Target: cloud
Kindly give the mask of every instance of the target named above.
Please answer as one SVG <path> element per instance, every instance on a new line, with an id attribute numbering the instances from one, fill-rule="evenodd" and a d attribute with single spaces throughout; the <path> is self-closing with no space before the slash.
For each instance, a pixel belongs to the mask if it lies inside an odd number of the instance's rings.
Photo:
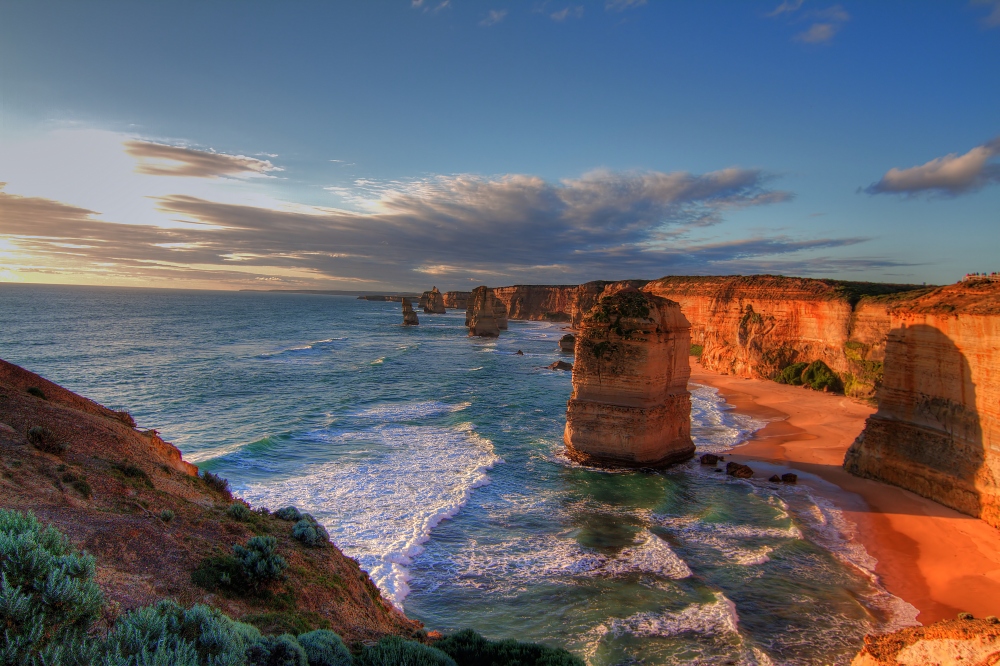
<path id="1" fill-rule="evenodd" d="M 849 14 L 842 6 L 838 4 L 825 8 L 798 13 L 804 4 L 804 0 L 785 0 L 766 16 L 773 18 L 783 15 L 791 17 L 789 22 L 811 21 L 811 25 L 807 29 L 796 34 L 793 39 L 799 42 L 811 44 L 820 44 L 829 43 L 841 29 L 851 18 Z"/>
<path id="2" fill-rule="evenodd" d="M 263 175 L 269 172 L 283 170 L 269 161 L 241 155 L 232 155 L 136 140 L 123 143 L 126 153 L 138 161 L 134 171 L 147 175 L 210 178 L 222 176 L 253 175 Z"/>
<path id="3" fill-rule="evenodd" d="M 643 6 L 647 4 L 647 0 L 607 0 L 605 4 L 606 10 L 619 12 Z"/>
<path id="4" fill-rule="evenodd" d="M 568 17 L 581 18 L 585 8 L 581 5 L 576 5 L 574 6 L 568 6 L 560 10 L 551 13 L 550 18 L 555 21 L 560 22 L 565 21 Z"/>
<path id="5" fill-rule="evenodd" d="M 799 10 L 803 4 L 804 0 L 784 0 L 781 4 L 776 7 L 773 11 L 767 14 L 768 17 L 774 17 L 786 13 L 793 13 Z"/>
<path id="6" fill-rule="evenodd" d="M 809 29 L 795 35 L 794 39 L 800 42 L 814 44 L 825 43 L 830 41 L 838 31 L 840 26 L 832 23 L 813 23 Z"/>
<path id="7" fill-rule="evenodd" d="M 913 195 L 924 193 L 953 196 L 976 191 L 992 183 L 1000 183 L 1000 164 L 990 164 L 991 160 L 1000 154 L 1000 136 L 988 142 L 974 148 L 962 155 L 952 153 L 932 160 L 924 164 L 904 169 L 892 168 L 879 181 L 865 189 L 870 194 L 895 193 Z"/>
<path id="8" fill-rule="evenodd" d="M 981 19 L 982 24 L 988 28 L 1000 27 L 1000 0 L 974 0 L 973 4 L 980 5 L 984 5 L 990 8 L 989 14 Z"/>
<path id="9" fill-rule="evenodd" d="M 507 10 L 490 10 L 485 18 L 480 23 L 481 26 L 492 26 L 502 21 L 507 16 Z"/>

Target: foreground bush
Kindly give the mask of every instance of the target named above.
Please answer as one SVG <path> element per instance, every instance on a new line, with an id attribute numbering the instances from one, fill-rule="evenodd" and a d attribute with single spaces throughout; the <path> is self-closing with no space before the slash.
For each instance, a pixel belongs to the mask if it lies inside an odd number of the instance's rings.
<path id="1" fill-rule="evenodd" d="M 58 530 L 44 526 L 30 513 L 0 510 L 0 628 L 3 632 L 0 644 L 0 664 L 86 664 L 93 660 L 95 646 L 86 634 L 100 614 L 103 606 L 103 595 L 94 581 L 95 561 L 92 556 L 78 552 Z"/>
<path id="2" fill-rule="evenodd" d="M 233 549 L 235 557 L 248 584 L 255 589 L 282 578 L 284 570 L 288 568 L 288 564 L 286 560 L 275 552 L 276 542 L 275 537 L 256 536 L 249 539 L 245 546 L 235 545 Z"/>
<path id="3" fill-rule="evenodd" d="M 243 502 L 234 502 L 227 508 L 226 513 L 228 516 L 236 520 L 243 522 L 249 521 L 253 517 L 253 513 Z"/>
<path id="4" fill-rule="evenodd" d="M 288 634 L 277 636 L 267 636 L 263 637 L 250 647 L 246 654 L 246 665 L 251 666 L 310 666 L 306 653 L 295 637 Z"/>
<path id="5" fill-rule="evenodd" d="M 298 521 L 303 518 L 303 514 L 294 506 L 288 506 L 274 512 L 275 516 L 282 520 L 289 521 Z"/>
<path id="6" fill-rule="evenodd" d="M 583 662 L 562 648 L 552 648 L 538 644 L 520 642 L 513 640 L 489 641 L 473 630 L 469 629 L 459 632 L 436 643 L 435 647 L 453 658 L 458 666 L 584 666 Z"/>
<path id="7" fill-rule="evenodd" d="M 441 650 L 418 643 L 405 640 L 397 636 L 388 636 L 383 638 L 374 646 L 365 648 L 355 661 L 358 666 L 457 666 L 455 661 Z"/>
<path id="8" fill-rule="evenodd" d="M 307 656 L 309 666 L 351 666 L 353 659 L 351 653 L 337 634 L 327 630 L 317 630 L 298 635 L 298 641 L 305 651 Z"/>
<path id="9" fill-rule="evenodd" d="M 34 447 L 44 452 L 56 455 L 60 455 L 66 452 L 69 447 L 68 443 L 61 440 L 49 429 L 42 426 L 32 426 L 27 432 L 27 439 Z"/>

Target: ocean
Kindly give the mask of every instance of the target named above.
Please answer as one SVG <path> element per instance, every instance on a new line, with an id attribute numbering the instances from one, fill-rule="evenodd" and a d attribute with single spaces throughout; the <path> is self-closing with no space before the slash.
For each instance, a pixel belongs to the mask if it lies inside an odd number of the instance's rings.
<path id="1" fill-rule="evenodd" d="M 469 626 L 489 637 L 538 641 L 565 647 L 592 664 L 848 664 L 867 632 L 912 624 L 916 610 L 878 586 L 872 558 L 851 537 L 854 528 L 832 504 L 806 487 L 733 479 L 693 461 L 662 471 L 605 471 L 576 465 L 561 454 L 565 409 L 571 389 L 571 374 L 545 368 L 556 359 L 573 360 L 559 350 L 560 324 L 514 321 L 498 340 L 467 338 L 463 312 L 420 316 L 420 327 L 402 327 L 400 304 L 322 295 L 39 286 L 0 284 L 0 356 L 115 409 L 128 409 L 142 428 L 155 428 L 182 451 L 186 459 L 229 479 L 234 491 L 256 506 L 296 506 L 317 516 L 343 551 L 359 561 L 388 599 L 431 629 L 448 632 Z M 692 433 L 699 452 L 725 452 L 763 425 L 729 410 L 714 388 L 692 385 Z"/>

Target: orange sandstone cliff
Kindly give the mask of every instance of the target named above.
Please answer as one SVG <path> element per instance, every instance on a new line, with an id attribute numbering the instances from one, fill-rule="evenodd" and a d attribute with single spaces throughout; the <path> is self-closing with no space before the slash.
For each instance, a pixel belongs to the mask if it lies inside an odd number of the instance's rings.
<path id="1" fill-rule="evenodd" d="M 492 290 L 485 286 L 481 286 L 474 289 L 468 301 L 465 324 L 469 329 L 469 336 L 490 337 L 499 337 L 500 327 L 497 318 L 497 309 Z"/>
<path id="2" fill-rule="evenodd" d="M 449 309 L 454 309 L 465 310 L 468 305 L 468 300 L 471 296 L 471 292 L 461 291 L 448 291 L 443 294 L 443 302 L 445 307 Z"/>
<path id="3" fill-rule="evenodd" d="M 985 281 L 964 282 L 936 289 L 917 298 L 899 301 L 889 306 L 890 329 L 885 350 L 885 372 L 878 398 L 878 411 L 868 419 L 864 430 L 848 451 L 844 468 L 857 475 L 876 479 L 903 487 L 1000 528 L 1000 283 Z"/>
<path id="4" fill-rule="evenodd" d="M 180 452 L 152 431 L 139 431 L 128 413 L 109 410 L 13 364 L 0 360 L 0 507 L 33 512 L 45 523 L 50 523 L 96 557 L 97 580 L 113 608 L 126 611 L 170 597 L 185 605 L 203 602 L 271 633 L 323 627 L 333 629 L 350 642 L 375 639 L 386 634 L 413 635 L 420 627 L 386 602 L 366 573 L 333 544 L 311 549 L 292 538 L 292 524 L 260 510 L 238 519 L 226 511 L 233 499 L 226 489 L 197 476 L 198 468 L 182 460 Z M 232 544 L 242 544 L 256 534 L 276 537 L 278 553 L 289 562 L 288 577 L 267 595 L 242 596 L 195 586 L 191 574 L 208 558 L 232 555 Z"/>
<path id="5" fill-rule="evenodd" d="M 442 314 L 446 312 L 443 295 L 435 285 L 432 290 L 423 292 L 418 303 L 419 307 L 423 308 L 425 313 Z"/>
<path id="6" fill-rule="evenodd" d="M 568 403 L 564 439 L 569 457 L 585 463 L 636 466 L 664 466 L 690 458 L 694 452 L 690 431 L 690 395 L 687 390 L 689 367 L 690 326 L 676 303 L 628 288 L 602 300 L 583 319 L 576 342 L 572 395 Z"/>
<path id="7" fill-rule="evenodd" d="M 909 627 L 885 634 L 865 636 L 863 648 L 853 660 L 850 666 L 943 666 L 947 665 L 980 666 L 994 666 L 1000 662 L 1000 623 L 997 618 L 975 619 L 963 613 L 958 619 L 941 621 L 925 627 Z"/>

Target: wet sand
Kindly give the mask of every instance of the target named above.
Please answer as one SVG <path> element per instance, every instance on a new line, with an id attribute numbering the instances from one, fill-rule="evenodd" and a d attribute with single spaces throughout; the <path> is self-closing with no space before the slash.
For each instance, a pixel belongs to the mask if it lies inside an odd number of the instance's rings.
<path id="1" fill-rule="evenodd" d="M 692 363 L 692 382 L 715 387 L 735 410 L 768 422 L 751 440 L 733 450 L 730 457 L 753 467 L 758 477 L 790 469 L 800 474 L 799 483 L 809 484 L 843 511 L 845 517 L 857 525 L 857 538 L 877 561 L 876 573 L 885 589 L 919 609 L 917 620 L 923 624 L 954 617 L 959 612 L 969 612 L 978 617 L 1000 614 L 1000 529 L 894 486 L 852 476 L 840 467 L 847 450 L 875 409 L 848 398 L 761 380 L 744 379 L 712 372 Z"/>

